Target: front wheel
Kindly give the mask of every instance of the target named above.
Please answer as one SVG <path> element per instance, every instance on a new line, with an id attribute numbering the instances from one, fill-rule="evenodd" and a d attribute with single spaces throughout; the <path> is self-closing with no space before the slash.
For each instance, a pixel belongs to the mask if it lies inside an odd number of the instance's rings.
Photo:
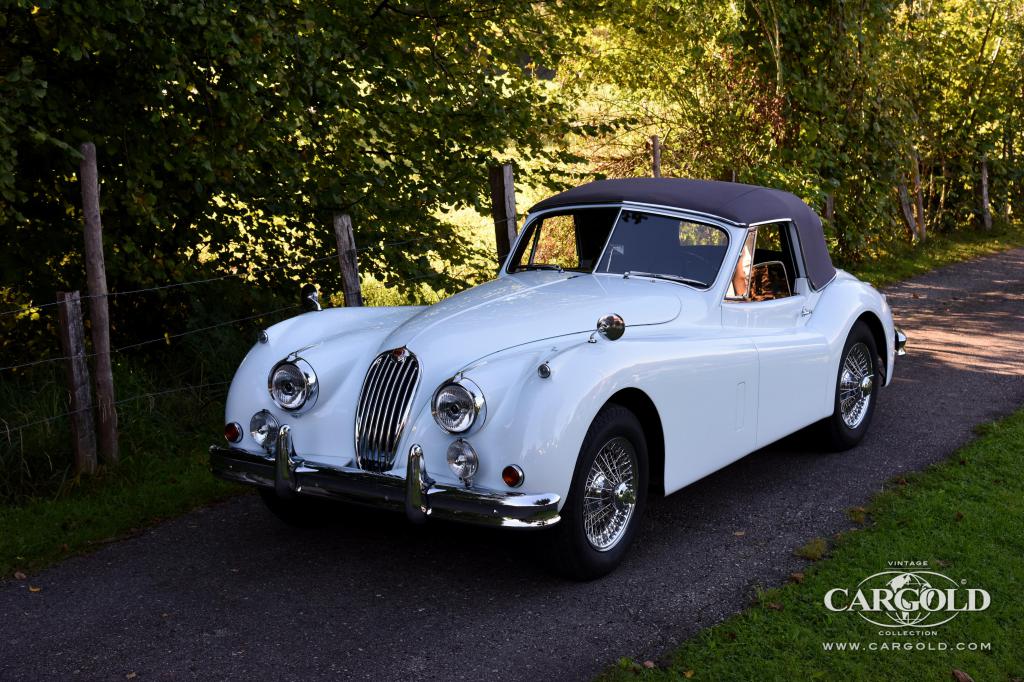
<path id="1" fill-rule="evenodd" d="M 836 451 L 847 450 L 857 445 L 866 434 L 874 412 L 881 383 L 879 356 L 873 335 L 863 322 L 858 322 L 852 329 L 844 346 L 836 382 L 833 414 L 820 423 L 820 429 L 827 448 Z"/>
<path id="2" fill-rule="evenodd" d="M 641 423 L 632 412 L 620 405 L 609 405 L 602 409 L 590 427 L 582 445 L 569 493 L 561 513 L 562 519 L 551 531 L 549 556 L 557 572 L 577 580 L 589 580 L 608 574 L 621 562 L 633 540 L 646 502 L 648 482 L 648 453 Z"/>

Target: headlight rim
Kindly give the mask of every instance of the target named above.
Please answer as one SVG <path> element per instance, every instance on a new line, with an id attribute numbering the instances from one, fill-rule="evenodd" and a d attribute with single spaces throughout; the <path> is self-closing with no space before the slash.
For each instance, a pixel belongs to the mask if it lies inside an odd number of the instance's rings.
<path id="1" fill-rule="evenodd" d="M 307 412 L 315 406 L 319 393 L 319 384 L 317 376 L 309 362 L 298 356 L 286 358 L 274 364 L 268 375 L 268 392 L 274 405 L 292 415 L 299 416 Z M 304 390 L 305 394 L 304 400 L 297 407 L 287 407 L 278 400 L 274 393 L 274 375 L 283 365 L 292 365 L 303 375 L 305 382 Z"/>
<path id="2" fill-rule="evenodd" d="M 483 392 L 476 383 L 462 375 L 456 375 L 440 383 L 433 393 L 430 402 L 431 414 L 436 424 L 447 433 L 454 435 L 464 435 L 479 429 L 486 420 L 486 402 Z M 444 425 L 438 417 L 437 400 L 442 390 L 455 384 L 468 392 L 471 398 L 473 407 L 472 418 L 468 426 L 460 430 L 453 430 Z"/>

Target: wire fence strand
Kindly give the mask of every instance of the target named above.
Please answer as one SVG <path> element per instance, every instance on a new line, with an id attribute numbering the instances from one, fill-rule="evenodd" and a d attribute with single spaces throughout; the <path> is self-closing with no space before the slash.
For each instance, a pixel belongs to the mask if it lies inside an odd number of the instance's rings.
<path id="1" fill-rule="evenodd" d="M 158 337 L 112 349 L 110 353 L 112 355 L 128 350 L 163 341 L 165 342 L 169 340 L 207 331 L 214 329 L 257 319 L 300 307 L 298 303 L 258 314 L 219 323 L 196 329 Z M 0 371 L 13 370 L 31 367 L 54 362 L 66 361 L 79 357 L 86 359 L 96 357 L 99 353 L 90 353 L 79 356 L 64 356 L 48 358 L 9 366 L 0 367 Z"/>
<path id="2" fill-rule="evenodd" d="M 88 300 L 96 298 L 112 298 L 166 290 L 188 286 L 210 283 L 235 278 L 253 276 L 276 269 L 280 266 L 275 265 L 242 272 L 232 273 L 201 279 L 123 291 L 109 292 L 105 294 L 92 294 L 80 296 L 80 300 Z M 425 236 L 416 238 L 391 242 L 384 242 L 356 249 L 357 253 L 371 252 L 378 249 L 421 242 L 429 238 Z M 27 305 L 0 312 L 0 317 L 14 315 L 32 311 L 42 310 L 59 305 L 59 300 L 35 305 Z M 335 253 L 308 261 L 307 266 L 339 258 Z"/>
<path id="3" fill-rule="evenodd" d="M 189 385 L 161 391 L 149 392 L 116 401 L 112 404 L 116 406 L 146 398 L 150 398 L 193 389 L 197 390 L 228 385 L 231 380 L 194 385 Z M 58 415 L 33 421 L 13 427 L 8 427 L 5 421 L 0 428 L 0 434 L 9 435 L 34 426 L 59 420 L 76 414 L 94 409 L 94 404 L 87 407 L 68 411 Z"/>

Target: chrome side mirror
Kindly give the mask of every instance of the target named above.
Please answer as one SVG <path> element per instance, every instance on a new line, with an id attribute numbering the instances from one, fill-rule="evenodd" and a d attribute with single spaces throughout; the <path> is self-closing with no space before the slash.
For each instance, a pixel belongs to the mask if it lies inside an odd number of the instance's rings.
<path id="1" fill-rule="evenodd" d="M 315 284 L 307 284 L 302 286 L 300 293 L 300 304 L 303 309 L 307 311 L 321 311 L 322 307 L 319 301 L 319 295 Z"/>
<path id="2" fill-rule="evenodd" d="M 617 340 L 623 336 L 625 329 L 625 324 L 623 318 L 617 314 L 609 314 L 600 318 L 597 323 L 596 328 L 598 333 L 605 338 L 611 341 Z"/>

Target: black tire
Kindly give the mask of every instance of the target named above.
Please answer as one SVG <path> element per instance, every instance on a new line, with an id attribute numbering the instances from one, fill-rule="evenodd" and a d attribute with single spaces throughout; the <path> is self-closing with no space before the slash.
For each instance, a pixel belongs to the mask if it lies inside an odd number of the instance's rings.
<path id="1" fill-rule="evenodd" d="M 649 478 L 647 447 L 641 424 L 635 415 L 624 407 L 612 404 L 603 408 L 595 418 L 583 441 L 567 499 L 562 509 L 560 522 L 549 532 L 545 544 L 545 555 L 555 573 L 577 580 L 591 580 L 607 574 L 616 568 L 627 552 L 634 538 L 646 504 Z M 595 460 L 603 447 L 612 443 L 623 437 L 632 447 L 635 457 L 634 489 L 636 502 L 613 546 L 601 551 L 589 540 L 584 524 L 585 488 Z"/>
<path id="2" fill-rule="evenodd" d="M 273 489 L 260 487 L 258 492 L 266 507 L 273 515 L 288 525 L 299 528 L 321 528 L 331 523 L 339 505 L 333 504 L 327 501 L 305 497 L 280 498 Z"/>
<path id="3" fill-rule="evenodd" d="M 832 415 L 818 423 L 818 429 L 823 446 L 831 451 L 844 451 L 852 448 L 861 442 L 869 428 L 884 379 L 881 370 L 880 360 L 873 334 L 864 322 L 857 322 L 851 330 L 843 349 L 835 384 L 834 409 Z M 870 364 L 870 369 L 873 379 L 867 403 L 857 424 L 852 426 L 845 421 L 842 406 L 842 386 L 844 370 L 847 360 L 858 345 L 865 347 Z"/>

